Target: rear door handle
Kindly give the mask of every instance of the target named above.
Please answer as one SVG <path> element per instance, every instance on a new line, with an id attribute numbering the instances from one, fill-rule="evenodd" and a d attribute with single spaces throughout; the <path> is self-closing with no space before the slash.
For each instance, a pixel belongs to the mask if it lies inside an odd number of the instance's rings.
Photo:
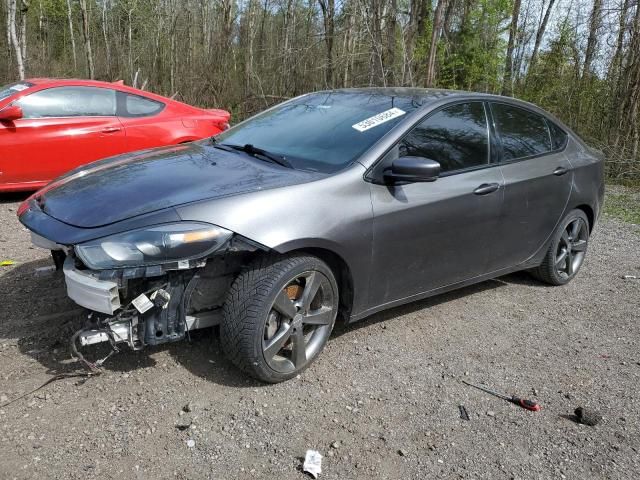
<path id="1" fill-rule="evenodd" d="M 553 172 L 554 175 L 559 176 L 566 174 L 569 170 L 567 168 L 561 167 L 557 167 Z"/>
<path id="2" fill-rule="evenodd" d="M 122 129 L 118 127 L 106 127 L 101 130 L 102 133 L 113 133 L 118 132 Z"/>
<path id="3" fill-rule="evenodd" d="M 498 190 L 500 186 L 498 183 L 484 183 L 477 187 L 473 192 L 474 194 L 479 195 L 484 195 L 489 194 Z"/>

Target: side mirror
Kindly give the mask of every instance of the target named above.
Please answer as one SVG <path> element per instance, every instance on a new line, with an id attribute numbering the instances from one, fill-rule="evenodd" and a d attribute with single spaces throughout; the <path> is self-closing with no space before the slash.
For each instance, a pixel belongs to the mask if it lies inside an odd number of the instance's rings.
<path id="1" fill-rule="evenodd" d="M 412 183 L 415 182 L 431 182 L 437 180 L 441 167 L 439 163 L 433 160 L 421 157 L 411 156 L 405 156 L 397 159 L 393 162 L 390 168 L 385 171 L 385 177 L 395 183 L 402 182 Z"/>
<path id="2" fill-rule="evenodd" d="M 20 106 L 14 104 L 6 107 L 0 110 L 0 121 L 9 122 L 23 118 L 23 112 Z"/>

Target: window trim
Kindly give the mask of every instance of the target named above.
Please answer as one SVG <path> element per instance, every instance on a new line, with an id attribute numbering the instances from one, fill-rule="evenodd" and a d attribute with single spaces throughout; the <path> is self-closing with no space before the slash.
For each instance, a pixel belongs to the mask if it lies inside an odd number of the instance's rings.
<path id="1" fill-rule="evenodd" d="M 116 102 L 117 106 L 116 111 L 116 116 L 123 118 L 128 118 L 132 119 L 141 118 L 151 118 L 156 116 L 163 112 L 166 108 L 167 104 L 158 100 L 152 99 L 146 96 L 135 93 L 126 92 L 120 90 L 116 90 Z M 127 96 L 131 96 L 138 97 L 151 102 L 161 105 L 161 108 L 152 114 L 141 114 L 137 115 L 133 114 L 129 114 L 126 105 Z"/>
<path id="2" fill-rule="evenodd" d="M 542 118 L 545 124 L 549 136 L 550 146 L 553 147 L 553 140 L 549 126 L 550 121 L 546 115 L 542 114 L 524 106 L 517 105 L 509 102 L 492 100 L 486 100 L 487 107 L 490 114 L 491 122 L 498 145 L 498 149 L 499 153 L 497 161 L 497 165 L 508 165 L 519 162 L 538 158 L 549 155 L 563 152 L 567 148 L 569 135 L 566 131 L 554 122 L 552 122 L 555 126 L 565 133 L 566 139 L 562 147 L 557 149 L 552 149 L 546 152 L 536 154 L 507 160 L 504 160 L 504 149 L 501 135 L 495 123 L 495 118 L 492 106 L 496 104 L 504 105 L 522 110 Z"/>
<path id="3" fill-rule="evenodd" d="M 115 93 L 116 105 L 116 111 L 114 115 L 78 115 L 56 116 L 51 116 L 31 118 L 24 117 L 18 120 L 31 120 L 29 121 L 38 120 L 61 119 L 101 118 L 117 118 L 117 95 L 118 91 L 112 88 L 100 86 L 86 85 L 58 85 L 56 86 L 51 86 L 34 91 L 27 94 L 13 101 L 10 105 L 16 105 L 20 106 L 18 102 L 23 99 L 28 97 L 45 91 L 63 88 L 80 88 L 99 89 L 112 91 Z"/>
<path id="4" fill-rule="evenodd" d="M 434 109 L 422 116 L 411 125 L 394 144 L 378 157 L 374 163 L 368 168 L 363 177 L 366 182 L 375 184 L 388 185 L 380 177 L 378 170 L 388 154 L 401 143 L 409 133 L 421 123 L 442 110 L 459 104 L 476 103 L 482 103 L 485 114 L 485 118 L 487 125 L 488 146 L 487 159 L 488 163 L 466 168 L 441 173 L 438 178 L 443 178 L 464 173 L 476 171 L 499 166 L 499 156 L 493 156 L 494 148 L 499 153 L 499 146 L 494 140 L 494 129 L 492 123 L 492 118 L 486 99 L 470 99 L 466 98 L 449 102 Z"/>

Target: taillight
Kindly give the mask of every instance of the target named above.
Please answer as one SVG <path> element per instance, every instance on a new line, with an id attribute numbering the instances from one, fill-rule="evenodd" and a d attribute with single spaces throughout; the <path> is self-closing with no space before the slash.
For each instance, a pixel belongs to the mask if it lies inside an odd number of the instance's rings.
<path id="1" fill-rule="evenodd" d="M 17 210 L 17 216 L 19 217 L 25 212 L 28 210 L 30 202 L 34 198 L 36 194 L 34 193 L 21 203 L 18 209 Z"/>

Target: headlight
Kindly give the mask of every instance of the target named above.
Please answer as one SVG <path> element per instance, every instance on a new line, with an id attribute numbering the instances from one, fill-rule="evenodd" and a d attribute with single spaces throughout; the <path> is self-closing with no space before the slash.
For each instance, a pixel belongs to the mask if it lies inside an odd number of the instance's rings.
<path id="1" fill-rule="evenodd" d="M 118 234 L 75 246 L 76 253 L 89 268 L 98 270 L 112 268 L 138 266 L 159 264 L 197 258 L 207 255 L 218 249 L 232 236 L 232 232 L 223 228 L 210 224 L 190 222 L 171 223 Z"/>

